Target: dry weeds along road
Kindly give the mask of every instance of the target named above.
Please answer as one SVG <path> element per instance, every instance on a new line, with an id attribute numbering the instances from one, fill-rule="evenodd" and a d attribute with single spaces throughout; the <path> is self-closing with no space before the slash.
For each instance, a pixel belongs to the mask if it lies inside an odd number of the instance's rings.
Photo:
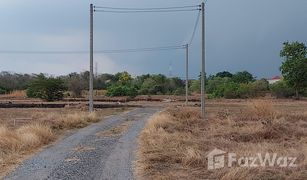
<path id="1" fill-rule="evenodd" d="M 133 179 L 132 163 L 134 156 L 134 152 L 136 148 L 137 144 L 136 140 L 137 136 L 144 126 L 148 118 L 158 111 L 159 111 L 159 108 L 139 108 L 117 116 L 112 116 L 103 121 L 79 130 L 67 136 L 60 141 L 27 160 L 14 171 L 5 178 L 8 179 L 23 179 L 27 180 L 56 179 L 116 179 L 120 180 Z"/>

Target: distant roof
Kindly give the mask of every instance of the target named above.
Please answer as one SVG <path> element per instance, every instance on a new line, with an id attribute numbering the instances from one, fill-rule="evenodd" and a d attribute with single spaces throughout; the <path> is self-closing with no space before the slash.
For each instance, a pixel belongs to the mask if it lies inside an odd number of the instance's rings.
<path id="1" fill-rule="evenodd" d="M 268 80 L 278 80 L 283 79 L 279 76 L 275 76 L 270 79 Z"/>

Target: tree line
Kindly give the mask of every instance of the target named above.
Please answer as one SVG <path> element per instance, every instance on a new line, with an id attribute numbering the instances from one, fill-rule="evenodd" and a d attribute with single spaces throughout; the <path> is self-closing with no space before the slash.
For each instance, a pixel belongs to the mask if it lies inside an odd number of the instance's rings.
<path id="1" fill-rule="evenodd" d="M 227 71 L 219 72 L 214 75 L 210 75 L 206 78 L 205 85 L 206 93 L 208 98 L 247 98 L 263 96 L 269 93 L 279 98 L 283 98 L 294 97 L 298 99 L 301 96 L 306 96 L 307 92 L 307 49 L 304 43 L 296 42 L 284 42 L 280 55 L 283 59 L 280 69 L 283 76 L 283 80 L 270 85 L 266 79 L 257 79 L 250 73 L 246 71 L 237 72 L 233 74 Z M 0 72 L 0 94 L 9 93 L 14 90 L 26 90 L 28 97 L 40 98 L 48 101 L 59 100 L 65 96 L 72 97 L 82 97 L 82 92 L 88 90 L 89 77 L 90 73 L 86 71 L 79 73 L 71 73 L 67 75 L 55 77 L 42 74 L 23 74 L 4 72 Z M 114 74 L 99 74 L 94 79 L 94 90 L 106 90 L 106 96 L 128 96 L 133 97 L 137 95 L 183 95 L 185 92 L 185 81 L 177 77 L 170 77 L 160 74 L 147 74 L 133 77 L 127 72 L 121 72 Z M 200 93 L 200 79 L 194 80 L 189 80 L 189 93 Z"/>

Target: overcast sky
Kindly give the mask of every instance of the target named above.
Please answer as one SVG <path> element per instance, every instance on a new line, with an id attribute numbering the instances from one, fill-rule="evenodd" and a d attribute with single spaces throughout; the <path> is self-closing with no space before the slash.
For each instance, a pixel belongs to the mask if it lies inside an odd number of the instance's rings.
<path id="1" fill-rule="evenodd" d="M 206 4 L 206 70 L 209 75 L 224 70 L 232 72 L 247 70 L 259 78 L 266 78 L 280 74 L 279 69 L 281 62 L 279 55 L 283 41 L 299 41 L 307 43 L 307 0 L 208 0 Z M 91 0 L 54 0 L 50 1 L 36 0 L 0 0 L 0 50 L 45 51 L 62 51 L 89 50 L 89 4 L 94 3 L 95 5 L 121 7 L 160 7 L 193 5 L 200 4 L 201 0 Z M 99 13 L 95 14 L 95 50 L 136 48 L 149 47 L 179 45 L 184 44 L 190 39 L 198 12 L 177 12 L 158 14 L 119 14 Z M 184 77 L 184 67 L 185 55 L 183 50 L 173 50 L 175 51 L 120 54 L 95 54 L 94 61 L 98 63 L 98 73 L 113 73 L 126 70 L 135 75 L 146 73 L 160 73 L 168 75 L 171 67 L 172 76 Z M 10 71 L 24 73 L 37 73 L 42 72 L 57 75 L 88 70 L 89 55 L 85 54 L 70 55 L 0 54 L 0 71 Z M 190 51 L 190 77 L 196 77 L 200 72 L 200 31 L 198 30 Z"/>

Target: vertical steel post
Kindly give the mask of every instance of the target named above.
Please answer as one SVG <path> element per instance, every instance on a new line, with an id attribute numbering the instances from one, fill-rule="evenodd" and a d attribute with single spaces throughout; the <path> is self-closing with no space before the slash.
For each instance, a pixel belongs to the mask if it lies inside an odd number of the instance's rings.
<path id="1" fill-rule="evenodd" d="M 188 67 L 189 63 L 188 65 L 189 57 L 189 46 L 190 45 L 186 44 L 186 87 L 185 85 L 186 95 L 185 104 L 187 107 L 188 103 L 188 79 L 189 81 L 188 77 L 189 79 L 188 72 Z"/>
<path id="2" fill-rule="evenodd" d="M 201 33 L 202 39 L 202 52 L 201 69 L 201 114 L 202 118 L 205 118 L 205 6 L 204 1 L 201 5 L 202 15 L 202 29 Z"/>
<path id="3" fill-rule="evenodd" d="M 89 112 L 93 112 L 94 111 L 93 98 L 93 45 L 93 14 L 94 10 L 93 9 L 93 4 L 90 4 L 90 72 L 89 93 Z"/>

